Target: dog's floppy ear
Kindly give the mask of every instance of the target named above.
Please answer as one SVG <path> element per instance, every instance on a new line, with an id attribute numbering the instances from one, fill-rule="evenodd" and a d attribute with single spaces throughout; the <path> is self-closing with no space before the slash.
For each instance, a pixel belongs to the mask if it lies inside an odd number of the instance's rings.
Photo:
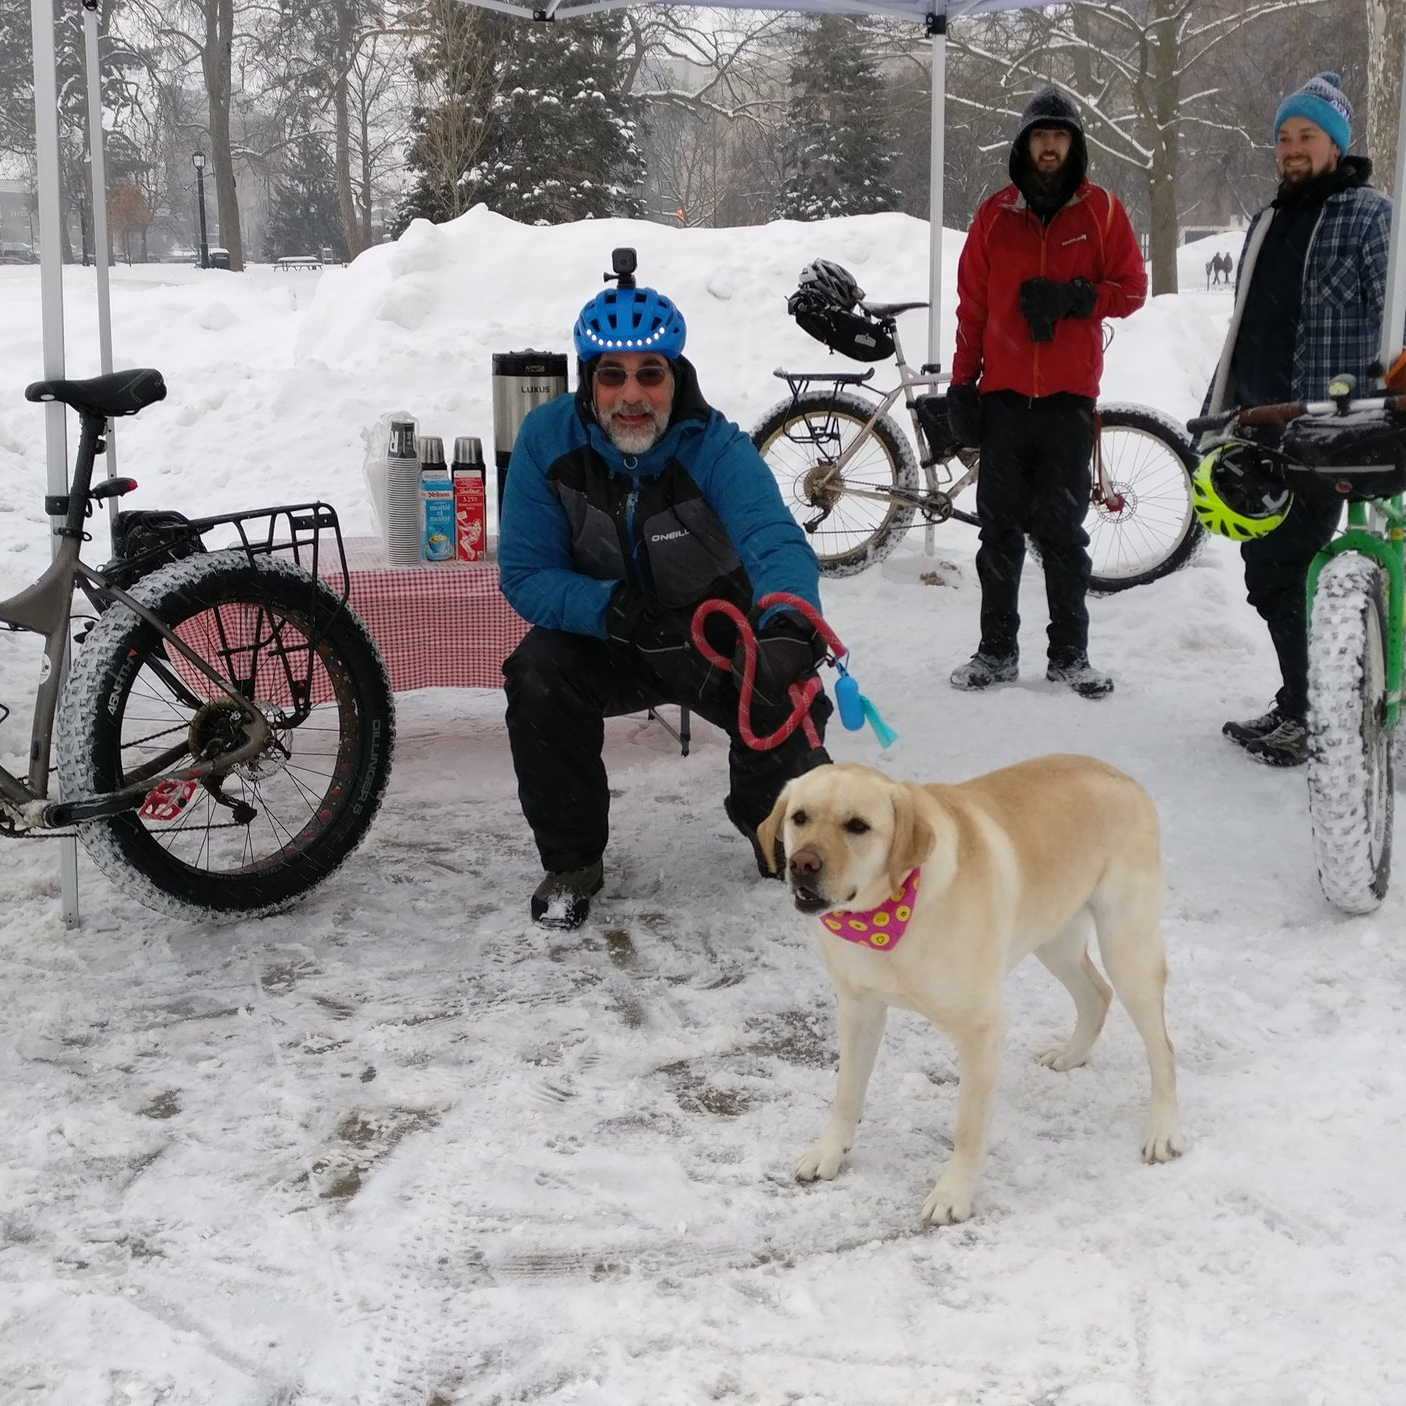
<path id="1" fill-rule="evenodd" d="M 783 789 L 769 814 L 758 827 L 757 837 L 761 850 L 761 856 L 769 871 L 773 873 L 778 872 L 775 859 L 777 836 L 785 814 L 787 799 L 790 787 L 789 783 Z"/>
<path id="2" fill-rule="evenodd" d="M 920 813 L 917 803 L 918 792 L 909 783 L 897 783 L 891 792 L 895 818 L 894 834 L 888 857 L 888 878 L 892 890 L 897 891 L 911 871 L 922 863 L 934 846 L 935 834 L 926 817 Z"/>

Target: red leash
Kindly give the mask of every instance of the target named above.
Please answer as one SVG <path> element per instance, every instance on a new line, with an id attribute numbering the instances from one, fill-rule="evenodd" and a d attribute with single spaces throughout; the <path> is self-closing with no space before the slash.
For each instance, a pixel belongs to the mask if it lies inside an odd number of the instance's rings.
<path id="1" fill-rule="evenodd" d="M 803 682 L 792 683 L 787 690 L 793 704 L 791 714 L 774 732 L 765 736 L 757 736 L 751 725 L 751 709 L 757 661 L 757 639 L 749 621 L 737 606 L 721 598 L 702 602 L 692 618 L 692 641 L 699 653 L 712 665 L 731 671 L 732 661 L 712 648 L 704 635 L 704 622 L 714 613 L 724 614 L 735 626 L 743 647 L 743 667 L 738 710 L 739 732 L 746 745 L 753 750 L 764 751 L 778 747 L 802 725 L 812 748 L 819 748 L 822 742 L 809 714 L 813 702 L 824 690 L 818 675 L 812 674 Z M 835 657 L 842 658 L 847 652 L 841 642 L 813 605 L 793 593 L 769 593 L 756 602 L 757 609 L 765 610 L 773 606 L 784 606 L 801 615 L 815 630 Z"/>

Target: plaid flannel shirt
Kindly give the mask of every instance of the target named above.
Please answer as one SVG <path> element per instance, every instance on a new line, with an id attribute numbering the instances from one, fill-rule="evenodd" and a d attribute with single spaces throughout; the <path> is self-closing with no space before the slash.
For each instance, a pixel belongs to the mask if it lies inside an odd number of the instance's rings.
<path id="1" fill-rule="evenodd" d="M 1303 273 L 1301 310 L 1294 350 L 1291 393 L 1293 400 L 1323 399 L 1329 380 L 1340 374 L 1353 374 L 1364 391 L 1372 380 L 1367 368 L 1379 357 L 1392 203 L 1382 193 L 1365 186 L 1354 186 L 1331 195 L 1325 202 L 1309 246 Z M 1274 207 L 1265 207 L 1251 221 L 1237 271 L 1235 309 L 1217 372 L 1206 397 L 1202 413 L 1216 413 L 1237 403 L 1229 379 L 1229 365 L 1243 307 L 1242 293 L 1253 274 L 1254 260 Z"/>

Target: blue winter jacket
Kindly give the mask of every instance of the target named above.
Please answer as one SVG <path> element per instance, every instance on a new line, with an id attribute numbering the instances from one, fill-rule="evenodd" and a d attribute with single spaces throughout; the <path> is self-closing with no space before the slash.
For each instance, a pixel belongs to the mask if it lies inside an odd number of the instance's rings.
<path id="1" fill-rule="evenodd" d="M 512 607 L 531 624 L 605 639 L 608 598 L 623 580 L 656 596 L 666 607 L 691 609 L 707 598 L 724 597 L 746 611 L 764 594 L 789 591 L 819 608 L 818 567 L 813 551 L 784 503 L 778 485 L 746 434 L 703 401 L 692 366 L 682 357 L 676 363 L 675 407 L 663 438 L 642 456 L 624 456 L 598 427 L 585 392 L 560 397 L 528 414 L 521 427 L 510 459 L 501 511 L 499 565 L 501 588 Z"/>

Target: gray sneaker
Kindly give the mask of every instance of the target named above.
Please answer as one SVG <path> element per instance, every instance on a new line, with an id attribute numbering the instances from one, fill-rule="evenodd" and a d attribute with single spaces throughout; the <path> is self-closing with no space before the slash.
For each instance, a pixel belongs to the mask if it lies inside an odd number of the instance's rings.
<path id="1" fill-rule="evenodd" d="M 1284 717 L 1276 728 L 1264 736 L 1251 740 L 1244 744 L 1245 750 L 1253 759 L 1264 764 L 1279 767 L 1288 767 L 1304 764 L 1308 759 L 1308 734 L 1306 724 L 1300 720 Z"/>
<path id="2" fill-rule="evenodd" d="M 574 930 L 584 923 L 590 911 L 590 899 L 603 888 L 603 866 L 600 860 L 576 870 L 546 873 L 531 898 L 530 909 L 533 920 L 543 926 Z"/>
<path id="3" fill-rule="evenodd" d="M 974 691 L 984 689 L 995 684 L 1015 681 L 1018 676 L 1018 655 L 995 656 L 979 651 L 964 664 L 957 667 L 950 676 L 950 686 L 963 691 Z"/>
<path id="4" fill-rule="evenodd" d="M 1046 681 L 1064 683 L 1081 697 L 1096 699 L 1108 696 L 1114 689 L 1114 682 L 1109 676 L 1094 668 L 1086 656 L 1083 652 L 1066 656 L 1058 661 L 1052 658 L 1047 666 Z"/>

